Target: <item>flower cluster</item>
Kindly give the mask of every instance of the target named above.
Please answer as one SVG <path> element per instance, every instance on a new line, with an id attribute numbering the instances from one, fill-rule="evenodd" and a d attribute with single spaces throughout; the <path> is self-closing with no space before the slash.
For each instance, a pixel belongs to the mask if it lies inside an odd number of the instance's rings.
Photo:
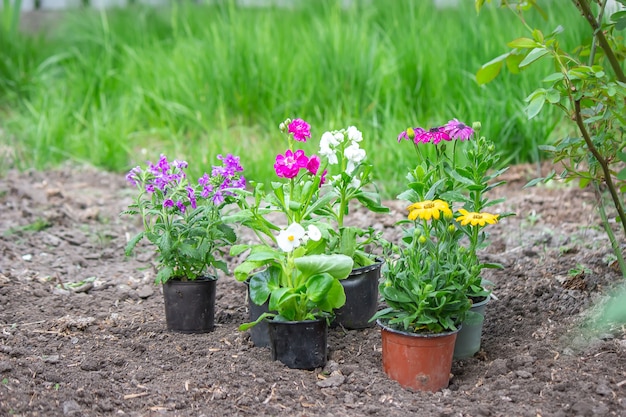
<path id="1" fill-rule="evenodd" d="M 135 236 L 127 245 L 126 252 L 130 254 L 139 241 L 144 237 L 157 247 L 158 256 L 158 272 L 156 281 L 163 283 L 172 278 L 193 279 L 206 274 L 215 275 L 215 271 L 210 271 L 210 266 L 227 272 L 226 264 L 221 258 L 225 246 L 235 242 L 234 230 L 225 224 L 221 211 L 226 205 L 237 201 L 238 195 L 234 190 L 245 189 L 246 183 L 239 157 L 230 154 L 216 157 L 223 163 L 212 167 L 211 174 L 204 173 L 195 183 L 190 181 L 186 172 L 188 165 L 185 161 L 175 160 L 171 162 L 162 154 L 156 164 L 148 162 L 145 170 L 138 166 L 129 171 L 126 177 L 129 183 L 137 188 L 139 193 L 125 214 L 139 214 L 142 220 L 144 230 Z"/>
<path id="2" fill-rule="evenodd" d="M 302 119 L 288 119 L 278 126 L 287 139 L 287 151 L 276 156 L 274 167 L 276 175 L 283 182 L 273 181 L 270 192 L 266 192 L 264 184 L 257 184 L 252 192 L 241 193 L 243 197 L 240 201 L 241 211 L 235 216 L 238 222 L 254 231 L 261 243 L 236 245 L 230 250 L 233 256 L 248 251 L 244 262 L 235 268 L 235 277 L 240 281 L 249 280 L 250 296 L 253 302 L 260 305 L 269 300 L 270 309 L 282 320 L 299 320 L 326 317 L 345 303 L 345 294 L 338 280 L 347 277 L 352 268 L 353 260 L 345 255 L 326 253 L 330 227 L 326 217 L 321 214 L 334 195 L 323 195 L 321 186 L 325 183 L 327 170 L 322 168 L 320 156 L 315 155 L 307 156 L 303 150 L 295 148 L 298 143 L 305 142 L 311 137 L 310 125 Z M 252 325 L 268 316 L 264 314 L 257 322 L 245 324 L 242 328 Z M 276 214 L 281 214 L 279 223 L 275 223 Z"/>
<path id="3" fill-rule="evenodd" d="M 345 217 L 349 213 L 351 201 L 356 201 L 370 211 L 382 213 L 389 212 L 388 208 L 383 206 L 374 186 L 372 178 L 372 166 L 368 163 L 366 150 L 361 147 L 363 140 L 363 135 L 354 125 L 344 129 L 324 132 L 320 140 L 319 154 L 326 163 L 329 174 L 329 183 L 325 192 L 325 196 L 330 199 L 328 204 L 324 209 L 331 226 L 328 230 L 328 253 L 340 253 L 351 257 L 357 267 L 373 264 L 376 260 L 369 254 L 365 253 L 365 247 L 370 244 L 380 244 L 382 235 L 371 227 L 366 229 L 345 225 Z"/>
<path id="4" fill-rule="evenodd" d="M 399 195 L 399 199 L 409 201 L 406 220 L 399 222 L 405 226 L 402 244 L 388 246 L 387 279 L 380 290 L 389 307 L 375 317 L 388 319 L 390 324 L 412 331 L 431 331 L 454 330 L 461 323 L 470 304 L 490 294 L 481 275 L 482 269 L 502 266 L 481 262 L 477 252 L 488 244 L 485 226 L 494 224 L 509 213 L 493 214 L 483 210 L 503 201 L 486 199 L 486 193 L 504 182 L 495 180 L 505 169 L 492 171 L 499 158 L 492 143 L 476 134 L 480 127 L 479 122 L 471 126 L 452 118 L 447 124 L 431 128 L 411 127 L 398 135 L 398 143 L 407 140 L 413 142 L 418 162 L 408 176 L 408 190 Z M 462 146 L 461 153 L 457 152 L 457 146 Z M 450 143 L 453 149 L 446 148 Z M 439 308 L 445 304 L 446 309 Z"/>

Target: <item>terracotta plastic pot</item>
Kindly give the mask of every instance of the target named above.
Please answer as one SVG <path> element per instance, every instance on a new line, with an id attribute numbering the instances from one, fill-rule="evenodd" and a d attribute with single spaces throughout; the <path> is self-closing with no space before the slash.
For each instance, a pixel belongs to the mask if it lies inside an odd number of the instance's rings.
<path id="1" fill-rule="evenodd" d="M 163 286 L 163 290 L 166 322 L 168 330 L 183 333 L 202 333 L 211 332 L 214 328 L 214 314 L 217 277 L 199 277 L 194 281 L 169 280 Z"/>
<path id="2" fill-rule="evenodd" d="M 403 332 L 389 327 L 379 320 L 376 322 L 381 326 L 383 371 L 392 379 L 398 382 L 401 386 L 415 390 L 436 392 L 448 386 L 455 342 L 458 331 L 435 334 L 423 334 Z"/>
<path id="3" fill-rule="evenodd" d="M 327 341 L 328 327 L 325 319 L 318 320 L 296 321 L 284 322 L 286 321 L 267 320 L 269 328 L 270 344 L 273 360 L 278 360 L 290 368 L 311 370 L 317 368 L 322 367 L 326 364 L 328 351 L 327 348 Z"/>
<path id="4" fill-rule="evenodd" d="M 486 307 L 491 298 L 489 296 L 484 300 L 473 304 L 468 312 L 464 321 L 463 321 L 461 330 L 459 331 L 455 345 L 453 359 L 461 359 L 470 358 L 480 350 L 481 346 L 482 331 L 485 318 L 485 313 Z"/>
<path id="5" fill-rule="evenodd" d="M 335 311 L 335 318 L 332 324 L 333 327 L 339 325 L 347 329 L 361 329 L 374 326 L 374 322 L 368 322 L 376 312 L 378 307 L 378 288 L 383 261 L 378 259 L 376 264 L 354 269 L 346 279 L 340 281 L 344 289 L 346 297 L 346 303 L 339 309 Z"/>

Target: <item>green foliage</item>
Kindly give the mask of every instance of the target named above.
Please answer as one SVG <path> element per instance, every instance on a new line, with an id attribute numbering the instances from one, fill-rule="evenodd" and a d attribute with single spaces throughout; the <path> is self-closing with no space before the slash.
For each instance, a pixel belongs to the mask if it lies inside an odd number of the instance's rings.
<path id="1" fill-rule="evenodd" d="M 468 71 L 491 58 L 505 40 L 517 37 L 512 19 L 492 13 L 480 15 L 486 25 L 479 25 L 470 3 L 463 0 L 457 9 L 437 10 L 431 1 L 397 0 L 374 0 L 343 8 L 338 0 L 301 1 L 293 9 L 238 7 L 235 1 L 220 1 L 210 5 L 173 2 L 171 7 L 157 8 L 138 5 L 104 11 L 84 9 L 65 13 L 45 37 L 19 35 L 0 40 L 0 112 L 4 121 L 0 141 L 16 149 L 12 166 L 46 168 L 69 159 L 121 172 L 163 152 L 192 162 L 191 174 L 200 175 L 215 154 L 228 151 L 240 154 L 249 176 L 264 181 L 272 177 L 272 152 L 281 150 L 273 140 L 274 120 L 302 116 L 320 128 L 313 136 L 347 123 L 360 126 L 366 137 L 372 138 L 370 162 L 382 193 L 389 198 L 400 192 L 404 171 L 415 165 L 412 156 L 393 147 L 394 137 L 408 119 L 429 123 L 452 112 L 466 119 L 482 120 L 510 162 L 539 159 L 538 144 L 544 143 L 561 118 L 557 111 L 546 111 L 528 122 L 519 103 L 509 99 L 513 94 L 528 95 L 542 74 L 530 68 L 525 79 L 504 76 L 494 81 L 495 89 L 481 88 Z M 548 8 L 575 22 L 575 13 L 555 5 Z M 442 39 L 440 27 L 453 28 Z M 575 29 L 565 35 L 575 38 Z M 250 152 L 261 148 L 269 152 Z"/>
<path id="2" fill-rule="evenodd" d="M 221 158 L 224 162 L 223 166 L 215 166 L 210 177 L 206 174 L 195 183 L 191 182 L 184 170 L 187 166 L 185 161 L 168 162 L 166 157 L 162 155 L 157 165 L 149 163 L 145 169 L 136 166 L 127 176 L 128 180 L 137 187 L 138 193 L 123 215 L 140 215 L 144 230 L 135 235 L 126 245 L 125 252 L 128 257 L 140 241 L 145 238 L 155 247 L 158 254 L 156 284 L 164 283 L 171 279 L 192 280 L 202 276 L 209 276 L 217 277 L 217 269 L 228 274 L 228 268 L 224 259 L 229 247 L 236 242 L 235 230 L 228 224 L 228 217 L 223 216 L 222 212 L 226 206 L 235 202 L 238 197 L 228 189 L 235 190 L 242 186 L 239 173 L 243 169 L 239 166 L 238 158 L 231 155 Z"/>
<path id="3" fill-rule="evenodd" d="M 571 8 L 581 13 L 578 19 L 586 23 L 585 38 L 580 45 L 569 48 L 564 48 L 560 39 L 564 29 L 561 25 L 547 35 L 527 23 L 526 12 L 533 8 L 545 15 L 545 11 L 538 9 L 538 2 L 503 0 L 500 4 L 514 12 L 528 31 L 529 37 L 518 38 L 508 43 L 512 49 L 504 59 L 515 59 L 516 72 L 539 62 L 548 60 L 551 68 L 556 71 L 543 76 L 543 85 L 527 96 L 525 110 L 529 119 L 538 116 L 546 103 L 563 111 L 576 128 L 578 134 L 563 136 L 552 145 L 541 148 L 552 156 L 554 163 L 564 167 L 560 175 L 553 172 L 546 177 L 531 181 L 529 185 L 550 181 L 556 177 L 569 181 L 578 181 L 581 188 L 592 184 L 598 196 L 600 214 L 625 277 L 626 265 L 605 213 L 605 206 L 610 205 L 606 200 L 605 193 L 609 196 L 626 237 L 626 215 L 624 211 L 624 197 L 626 193 L 626 173 L 624 151 L 626 147 L 625 125 L 626 119 L 626 76 L 623 71 L 626 58 L 626 45 L 621 31 L 626 25 L 626 12 L 618 12 L 604 19 L 606 1 L 597 9 L 590 0 L 571 0 Z M 497 76 L 502 59 L 497 59 L 482 66 L 476 76 L 480 83 L 489 82 Z M 476 0 L 476 8 L 480 11 L 485 4 L 485 0 Z"/>

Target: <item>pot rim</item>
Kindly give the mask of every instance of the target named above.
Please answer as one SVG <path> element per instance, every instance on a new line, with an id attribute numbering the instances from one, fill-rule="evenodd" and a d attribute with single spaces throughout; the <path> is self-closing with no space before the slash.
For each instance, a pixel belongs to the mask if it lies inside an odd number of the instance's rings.
<path id="1" fill-rule="evenodd" d="M 182 285 L 187 285 L 197 283 L 210 282 L 214 282 L 218 280 L 218 277 L 214 275 L 208 275 L 204 276 L 199 276 L 192 280 L 183 281 L 180 277 L 174 277 L 167 280 L 163 285 L 167 284 L 174 283 Z"/>
<path id="2" fill-rule="evenodd" d="M 420 333 L 408 332 L 392 328 L 382 322 L 381 319 L 377 319 L 376 322 L 382 329 L 389 332 L 406 336 L 410 337 L 433 338 L 449 336 L 457 333 L 461 330 L 462 326 L 460 325 L 457 326 L 457 330 L 453 331 L 449 331 L 437 333 Z"/>
<path id="3" fill-rule="evenodd" d="M 290 321 L 286 321 L 280 320 L 275 321 L 272 319 L 266 318 L 264 320 L 266 321 L 270 324 L 274 323 L 276 324 L 280 324 L 293 325 L 305 323 L 318 323 L 322 321 L 326 321 L 326 318 L 320 318 L 313 320 Z"/>
<path id="4" fill-rule="evenodd" d="M 491 299 L 492 298 L 490 292 L 485 298 L 485 299 L 475 303 L 472 300 L 472 304 L 471 308 L 476 307 L 480 307 L 488 303 Z"/>
<path id="5" fill-rule="evenodd" d="M 384 263 L 385 262 L 383 258 L 377 257 L 375 258 L 375 262 L 374 264 L 356 268 L 352 270 L 347 278 L 350 278 L 354 276 L 364 274 L 373 270 L 381 268 Z"/>

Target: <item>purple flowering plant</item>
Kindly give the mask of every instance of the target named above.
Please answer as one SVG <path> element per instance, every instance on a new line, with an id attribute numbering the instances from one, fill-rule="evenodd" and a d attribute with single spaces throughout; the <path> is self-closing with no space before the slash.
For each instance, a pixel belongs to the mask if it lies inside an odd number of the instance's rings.
<path id="1" fill-rule="evenodd" d="M 235 220 L 255 233 L 258 241 L 236 245 L 231 248 L 231 255 L 237 256 L 245 253 L 243 262 L 234 269 L 236 280 L 243 281 L 249 280 L 250 299 L 259 306 L 269 300 L 270 313 L 263 314 L 255 322 L 243 324 L 240 329 L 244 330 L 266 318 L 277 320 L 297 321 L 328 317 L 345 303 L 345 293 L 339 280 L 347 277 L 352 270 L 353 260 L 348 256 L 340 254 L 327 254 L 328 233 L 327 218 L 321 210 L 330 203 L 334 195 L 322 192 L 324 184 L 329 180 L 319 155 L 308 155 L 298 146 L 311 138 L 310 125 L 302 119 L 286 119 L 279 127 L 287 142 L 287 149 L 276 156 L 274 166 L 276 177 L 267 190 L 264 183 L 252 183 L 252 191 L 240 190 L 240 211 L 232 216 Z"/>
<path id="2" fill-rule="evenodd" d="M 178 160 L 170 161 L 162 154 L 156 164 L 148 162 L 146 167 L 134 167 L 126 176 L 128 182 L 137 188 L 138 193 L 123 214 L 137 215 L 142 219 L 143 230 L 134 236 L 126 245 L 126 254 L 130 255 L 138 243 L 144 238 L 154 245 L 158 254 L 156 283 L 164 283 L 171 279 L 194 280 L 199 277 L 217 277 L 217 270 L 229 273 L 224 257 L 227 253 L 227 247 L 235 243 L 236 235 L 223 212 L 225 207 L 236 202 L 240 197 L 234 190 L 245 189 L 246 183 L 239 157 L 228 154 L 216 156 L 221 164 L 213 166 L 210 174 L 205 173 L 195 181 L 190 179 L 185 171 L 188 167 L 187 162 Z"/>

